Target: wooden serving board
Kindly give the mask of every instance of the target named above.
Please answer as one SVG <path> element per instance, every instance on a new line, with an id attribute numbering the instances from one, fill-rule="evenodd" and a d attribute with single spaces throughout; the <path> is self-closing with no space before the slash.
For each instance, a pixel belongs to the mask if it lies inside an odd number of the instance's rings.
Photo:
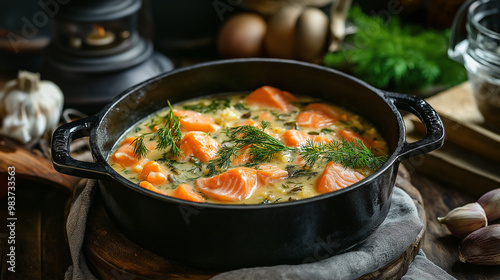
<path id="1" fill-rule="evenodd" d="M 98 193 L 89 212 L 84 244 L 84 249 L 89 265 L 98 277 L 105 280 L 118 279 L 208 279 L 222 271 L 203 270 L 191 267 L 165 259 L 142 248 L 125 237 L 112 223 L 106 213 Z M 361 279 L 400 279 L 406 272 L 410 264 L 421 247 L 426 227 L 423 228 L 414 241 L 403 254 L 384 267 L 360 278 Z M 417 207 L 419 216 L 425 226 L 426 220 L 422 197 L 416 188 L 411 185 L 408 171 L 402 165 L 395 184 L 406 191 L 413 199 Z"/>
<path id="2" fill-rule="evenodd" d="M 454 186 L 472 195 L 480 195 L 489 190 L 500 187 L 500 136 L 499 131 L 485 123 L 476 105 L 470 83 L 466 82 L 436 95 L 426 100 L 439 114 L 445 127 L 446 137 L 444 146 L 440 149 L 426 155 L 425 159 L 409 160 L 409 164 L 418 170 L 439 180 Z M 422 138 L 425 129 L 423 125 L 414 115 L 405 118 L 407 125 L 407 137 L 409 142 Z"/>
<path id="3" fill-rule="evenodd" d="M 16 141 L 0 135 L 0 174 L 6 174 L 9 172 L 9 168 L 13 168 L 17 177 L 30 180 L 31 181 L 43 183 L 57 188 L 68 193 L 72 193 L 73 187 L 82 178 L 62 174 L 56 171 L 53 166 L 51 161 L 44 157 L 35 153 Z"/>

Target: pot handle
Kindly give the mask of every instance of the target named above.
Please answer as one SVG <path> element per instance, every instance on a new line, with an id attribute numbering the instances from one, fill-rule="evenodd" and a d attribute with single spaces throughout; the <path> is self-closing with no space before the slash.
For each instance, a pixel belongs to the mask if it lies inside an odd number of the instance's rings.
<path id="1" fill-rule="evenodd" d="M 52 139 L 52 151 L 53 165 L 56 171 L 61 173 L 79 177 L 97 179 L 104 178 L 107 174 L 105 163 L 103 161 L 87 162 L 74 159 L 71 155 L 70 150 L 70 142 L 75 139 L 81 138 L 89 135 L 91 130 L 97 122 L 97 117 L 95 116 L 84 118 L 62 125 L 55 130 Z M 92 155 L 94 156 L 93 150 Z"/>
<path id="2" fill-rule="evenodd" d="M 445 138 L 445 132 L 443 124 L 437 112 L 424 100 L 415 96 L 394 93 L 388 92 L 384 92 L 385 97 L 389 99 L 394 105 L 398 109 L 407 111 L 417 116 L 425 126 L 426 134 L 424 138 L 415 142 L 409 143 L 406 140 L 399 154 L 399 159 L 404 160 L 423 154 L 430 152 L 439 148 L 443 145 Z"/>

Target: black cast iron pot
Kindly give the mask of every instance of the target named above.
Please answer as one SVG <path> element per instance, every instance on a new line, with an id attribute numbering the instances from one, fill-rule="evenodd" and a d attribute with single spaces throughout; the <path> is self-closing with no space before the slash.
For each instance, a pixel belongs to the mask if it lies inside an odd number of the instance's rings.
<path id="1" fill-rule="evenodd" d="M 294 61 L 270 59 L 239 59 L 212 62 L 184 68 L 155 77 L 124 92 L 98 114 L 59 127 L 54 133 L 52 150 L 55 169 L 62 173 L 78 176 L 99 179 L 99 187 L 108 214 L 129 238 L 145 248 L 170 259 L 205 268 L 220 269 L 281 264 L 292 264 L 315 261 L 344 251 L 363 241 L 382 223 L 388 212 L 398 167 L 401 161 L 439 148 L 444 140 L 444 128 L 436 112 L 424 101 L 416 97 L 380 91 L 356 79 L 331 69 Z M 256 205 L 225 205 L 190 202 L 158 194 L 144 189 L 122 177 L 108 165 L 107 159 L 115 142 L 133 125 L 150 114 L 165 107 L 167 99 L 173 103 L 200 96 L 237 91 L 250 91 L 264 85 L 270 85 L 300 95 L 319 97 L 349 109 L 371 120 L 378 128 L 389 145 L 390 155 L 386 163 L 375 173 L 354 185 L 338 191 L 302 200 L 276 204 Z M 419 117 L 426 126 L 426 137 L 414 143 L 406 143 L 404 122 L 398 110 L 409 111 Z M 71 140 L 88 135 L 95 163 L 76 161 L 69 153 Z"/>

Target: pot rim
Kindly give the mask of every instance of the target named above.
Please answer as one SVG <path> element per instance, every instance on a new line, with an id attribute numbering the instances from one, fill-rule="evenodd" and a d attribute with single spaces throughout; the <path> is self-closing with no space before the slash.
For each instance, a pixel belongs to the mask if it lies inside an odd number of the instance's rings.
<path id="1" fill-rule="evenodd" d="M 206 202 L 201 203 L 184 200 L 168 196 L 147 190 L 127 179 L 114 170 L 103 156 L 99 147 L 97 156 L 106 163 L 107 175 L 125 185 L 129 188 L 140 193 L 166 202 L 200 208 L 212 208 L 242 210 L 256 210 L 272 208 L 293 207 L 304 204 L 314 203 L 319 200 L 327 199 L 334 196 L 338 196 L 369 183 L 382 174 L 394 164 L 396 164 L 399 156 L 398 152 L 405 139 L 399 136 L 395 150 L 389 156 L 384 164 L 372 174 L 360 181 L 345 188 L 332 192 L 298 200 L 280 203 L 264 204 L 222 204 Z M 379 96 L 384 101 L 394 114 L 398 124 L 399 134 L 404 135 L 405 131 L 403 120 L 397 110 L 397 108 L 384 97 L 380 90 L 375 88 L 363 81 L 334 69 L 299 61 L 285 59 L 267 58 L 241 58 L 237 59 L 227 59 L 208 62 L 183 67 L 161 74 L 134 86 L 126 90 L 117 96 L 97 114 L 99 124 L 105 118 L 112 108 L 124 98 L 138 90 L 154 82 L 173 75 L 195 69 L 218 65 L 236 63 L 267 62 L 297 65 L 305 67 L 313 68 L 324 71 L 328 71 L 360 84 Z M 97 147 L 97 125 L 91 130 L 90 145 Z"/>

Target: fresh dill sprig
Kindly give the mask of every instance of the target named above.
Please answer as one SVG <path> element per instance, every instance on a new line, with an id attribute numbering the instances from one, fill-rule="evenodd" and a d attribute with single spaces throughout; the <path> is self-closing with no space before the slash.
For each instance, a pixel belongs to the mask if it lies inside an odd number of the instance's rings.
<path id="1" fill-rule="evenodd" d="M 315 142 L 311 140 L 308 140 L 307 144 L 300 147 L 300 153 L 307 166 L 312 167 L 319 160 L 323 160 L 327 162 L 335 162 L 350 168 L 356 168 L 367 167 L 375 170 L 381 167 L 381 165 L 385 162 L 386 158 L 385 156 L 374 156 L 369 148 L 367 148 L 361 140 L 350 141 L 343 139 L 340 141 L 331 141 L 327 143 Z"/>
<path id="2" fill-rule="evenodd" d="M 281 151 L 286 151 L 295 149 L 286 146 L 281 142 L 263 131 L 269 126 L 269 122 L 263 121 L 261 124 L 262 129 L 248 125 L 228 128 L 225 132 L 229 139 L 219 150 L 215 159 L 209 161 L 206 166 L 210 175 L 220 171 L 227 169 L 240 150 L 246 147 L 249 147 L 252 158 L 254 164 L 258 163 L 267 162 L 273 158 L 275 154 Z"/>
<path id="3" fill-rule="evenodd" d="M 152 136 L 152 137 L 157 136 L 157 149 L 165 149 L 170 148 L 168 153 L 174 156 L 181 156 L 183 155 L 182 151 L 178 145 L 180 143 L 182 136 L 181 129 L 180 118 L 175 115 L 173 111 L 172 107 L 169 101 L 168 102 L 169 110 L 166 116 L 162 118 L 164 125 L 155 132 L 151 132 L 142 134 L 135 138 L 132 143 L 134 147 L 134 153 L 139 159 L 145 157 L 149 151 L 144 142 L 145 137 Z"/>
<path id="4" fill-rule="evenodd" d="M 240 148 L 237 146 L 229 146 L 225 145 L 220 148 L 215 159 L 211 160 L 207 163 L 206 167 L 208 170 L 208 174 L 211 175 L 218 173 L 219 171 L 227 169 L 230 165 L 234 158 L 236 158 L 238 152 Z"/>
<path id="5" fill-rule="evenodd" d="M 343 45 L 348 46 L 336 52 L 329 53 L 324 56 L 323 64 L 329 67 L 340 69 L 346 71 L 378 88 L 400 92 L 414 92 L 435 85 L 453 86 L 467 80 L 467 72 L 462 65 L 448 58 L 447 52 L 450 35 L 450 30 L 432 30 L 413 24 L 403 23 L 399 17 L 393 16 L 388 20 L 375 16 L 365 14 L 359 6 L 353 6 L 349 14 L 349 19 L 357 28 L 357 32 L 346 38 Z"/>
<path id="6" fill-rule="evenodd" d="M 286 151 L 293 150 L 293 148 L 288 147 L 278 140 L 263 131 L 269 126 L 269 122 L 264 121 L 261 123 L 262 129 L 248 125 L 229 128 L 226 134 L 235 145 L 238 148 L 250 147 L 250 154 L 252 157 L 254 162 L 264 162 L 269 161 L 273 158 L 275 154 L 281 151 Z"/>
<path id="7" fill-rule="evenodd" d="M 271 161 L 274 156 L 279 152 L 284 151 L 297 151 L 306 163 L 305 166 L 310 172 L 297 173 L 297 176 L 309 176 L 313 172 L 309 170 L 320 160 L 328 162 L 336 162 L 346 167 L 355 168 L 367 167 L 376 170 L 385 162 L 386 156 L 374 156 L 369 148 L 367 148 L 361 140 L 350 141 L 343 139 L 340 141 L 331 141 L 327 143 L 314 142 L 313 140 L 308 140 L 306 144 L 296 148 L 288 147 L 278 140 L 263 131 L 270 124 L 266 122 L 261 123 L 262 129 L 248 125 L 229 128 L 226 131 L 226 135 L 230 138 L 219 150 L 215 159 L 209 161 L 206 166 L 210 175 L 221 172 L 228 168 L 241 149 L 249 147 L 253 165 Z"/>
<path id="8" fill-rule="evenodd" d="M 134 153 L 139 159 L 145 157 L 149 151 L 149 150 L 144 143 L 144 139 L 149 133 L 145 134 L 143 134 L 140 136 L 135 138 L 132 143 L 134 147 Z"/>

